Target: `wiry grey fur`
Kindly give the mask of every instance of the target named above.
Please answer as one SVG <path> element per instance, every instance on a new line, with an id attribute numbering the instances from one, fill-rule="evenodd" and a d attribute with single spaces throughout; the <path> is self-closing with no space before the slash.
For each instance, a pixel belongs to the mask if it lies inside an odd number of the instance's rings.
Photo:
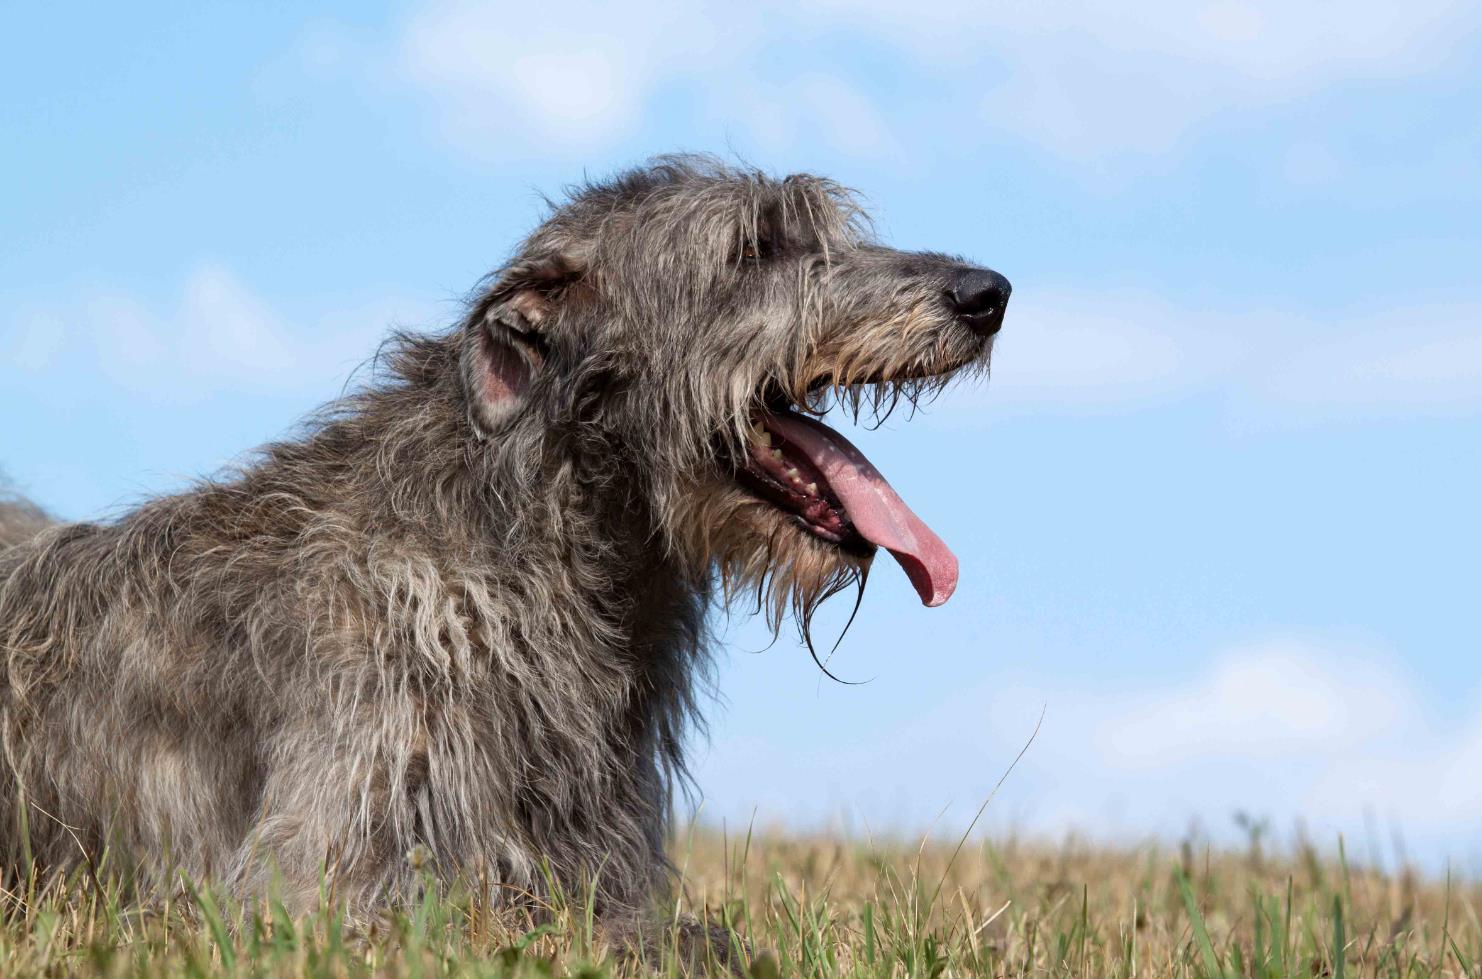
<path id="1" fill-rule="evenodd" d="M 807 409 L 916 396 L 961 368 L 986 367 L 988 342 L 956 322 L 940 297 L 959 260 L 877 245 L 848 192 L 816 176 L 775 179 L 696 158 L 670 158 L 577 190 L 480 289 L 464 321 L 446 334 L 395 336 L 375 380 L 239 471 L 140 506 L 114 522 L 50 525 L 23 503 L 0 509 L 0 703 L 6 764 L 0 776 L 0 856 L 7 867 L 76 865 L 110 847 L 150 881 L 180 869 L 248 897 L 279 883 L 292 901 L 312 902 L 324 872 L 336 893 L 362 908 L 407 897 L 418 884 L 407 853 L 424 851 L 440 878 L 464 875 L 522 892 L 545 893 L 541 862 L 569 889 L 594 880 L 605 910 L 639 907 L 667 881 L 664 843 L 684 735 L 707 662 L 706 610 L 715 589 L 755 591 L 775 623 L 855 580 L 869 562 L 800 531 L 785 514 L 741 489 L 731 475 L 760 399 L 783 397 Z"/>

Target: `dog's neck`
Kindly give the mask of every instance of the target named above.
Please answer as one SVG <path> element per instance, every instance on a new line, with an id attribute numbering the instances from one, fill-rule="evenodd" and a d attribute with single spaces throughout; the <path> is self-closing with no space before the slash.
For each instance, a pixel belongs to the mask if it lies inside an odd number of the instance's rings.
<path id="1" fill-rule="evenodd" d="M 533 417 L 509 430 L 479 438 L 470 433 L 459 391 L 413 383 L 373 388 L 347 401 L 332 419 L 302 439 L 270 447 L 230 491 L 235 500 L 275 494 L 298 502 L 282 511 L 273 536 L 301 534 L 309 523 L 362 526 L 372 562 L 386 555 L 422 563 L 450 594 L 495 590 L 505 598 L 503 614 L 515 619 L 494 632 L 518 635 L 597 660 L 660 655 L 660 646 L 684 646 L 681 659 L 699 656 L 707 591 L 705 573 L 683 567 L 658 534 L 641 473 L 598 440 L 542 428 Z"/>

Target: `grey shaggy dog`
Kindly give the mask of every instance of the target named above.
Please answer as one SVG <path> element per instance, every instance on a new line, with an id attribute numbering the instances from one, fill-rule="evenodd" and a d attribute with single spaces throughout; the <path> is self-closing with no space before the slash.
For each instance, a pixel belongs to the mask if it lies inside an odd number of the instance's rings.
<path id="1" fill-rule="evenodd" d="M 427 878 L 473 880 L 526 896 L 593 887 L 600 912 L 614 921 L 648 905 L 670 883 L 664 848 L 685 738 L 708 661 L 707 609 L 741 594 L 755 598 L 775 627 L 861 579 L 879 545 L 894 551 L 929 605 L 943 601 L 955 582 L 955 561 L 850 445 L 813 419 L 831 405 L 869 414 L 933 391 L 956 372 L 984 369 L 1009 291 L 1003 277 L 942 254 L 896 252 L 877 243 L 850 192 L 818 176 L 771 177 L 704 158 L 672 157 L 575 190 L 478 291 L 461 323 L 443 334 L 394 336 L 372 381 L 231 474 L 143 504 L 110 523 L 48 524 L 30 504 L 0 505 L 0 722 L 3 726 L 0 857 L 11 873 L 87 865 L 105 851 L 157 885 L 183 871 L 247 900 L 275 890 L 296 907 L 314 903 L 323 880 L 354 909 L 408 900 Z"/>

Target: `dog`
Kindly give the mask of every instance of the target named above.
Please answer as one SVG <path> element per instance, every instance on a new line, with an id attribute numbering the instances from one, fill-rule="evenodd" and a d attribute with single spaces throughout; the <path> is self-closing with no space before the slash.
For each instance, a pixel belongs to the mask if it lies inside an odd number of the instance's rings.
<path id="1" fill-rule="evenodd" d="M 615 920 L 649 904 L 671 883 L 664 845 L 710 646 L 706 610 L 741 594 L 755 595 L 775 629 L 790 615 L 805 626 L 820 601 L 859 580 L 881 548 L 893 555 L 927 606 L 943 603 L 957 584 L 956 558 L 852 444 L 818 418 L 826 410 L 877 412 L 932 394 L 955 376 L 985 372 L 1011 289 L 1003 275 L 945 254 L 895 251 L 877 241 L 853 193 L 815 175 L 781 178 L 688 155 L 663 159 L 575 190 L 477 290 L 461 322 L 444 333 L 394 335 L 372 380 L 236 471 L 141 505 L 110 523 L 48 524 L 29 503 L 0 509 L 0 714 L 6 762 L 0 775 L 0 859 L 11 872 L 75 866 L 107 848 L 149 882 L 183 871 L 247 900 L 276 888 L 292 908 L 313 905 L 325 883 L 356 909 L 409 900 L 426 878 L 491 880 L 514 895 L 592 888 L 599 913 Z"/>

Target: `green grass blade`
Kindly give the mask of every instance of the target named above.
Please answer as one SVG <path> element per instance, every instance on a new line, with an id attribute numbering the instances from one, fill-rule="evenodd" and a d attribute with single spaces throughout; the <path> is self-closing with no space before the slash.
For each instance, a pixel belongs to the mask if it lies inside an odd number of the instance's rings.
<path id="1" fill-rule="evenodd" d="M 1209 936 L 1203 917 L 1198 908 L 1190 882 L 1181 868 L 1176 868 L 1175 872 L 1180 892 L 1204 962 L 1207 979 L 1222 979 L 1224 972 Z"/>

